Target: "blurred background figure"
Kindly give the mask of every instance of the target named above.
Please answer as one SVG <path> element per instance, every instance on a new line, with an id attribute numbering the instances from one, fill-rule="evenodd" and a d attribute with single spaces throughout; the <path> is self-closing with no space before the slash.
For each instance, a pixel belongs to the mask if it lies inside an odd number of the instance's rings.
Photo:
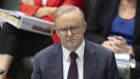
<path id="1" fill-rule="evenodd" d="M 5 23 L 4 22 L 3 27 L 0 32 L 0 69 L 3 69 L 5 71 L 1 76 L 0 74 L 0 79 L 6 79 L 9 68 L 13 60 L 18 60 L 23 57 L 29 55 L 33 55 L 40 50 L 50 45 L 51 44 L 55 43 L 59 41 L 59 39 L 55 33 L 51 36 L 53 37 L 41 35 L 34 33 L 29 32 L 18 29 L 11 25 L 7 23 Z M 21 0 L 19 8 L 20 11 L 25 13 L 26 14 L 30 16 L 32 16 L 40 18 L 44 20 L 52 21 L 53 23 L 53 15 L 55 11 L 57 8 L 58 7 L 62 5 L 69 4 L 77 6 L 81 8 L 85 7 L 84 6 L 84 0 Z"/>
<path id="2" fill-rule="evenodd" d="M 90 40 L 100 44 L 105 47 L 111 50 L 115 53 L 126 53 L 131 55 L 134 56 L 134 57 L 136 61 L 136 67 L 134 71 L 132 72 L 133 76 L 135 72 L 135 77 L 136 77 L 140 76 L 140 55 L 140 26 L 139 28 L 140 24 L 140 0 L 97 0 L 95 4 L 94 10 L 90 13 L 90 17 L 88 19 L 88 27 L 86 33 L 86 38 Z"/>

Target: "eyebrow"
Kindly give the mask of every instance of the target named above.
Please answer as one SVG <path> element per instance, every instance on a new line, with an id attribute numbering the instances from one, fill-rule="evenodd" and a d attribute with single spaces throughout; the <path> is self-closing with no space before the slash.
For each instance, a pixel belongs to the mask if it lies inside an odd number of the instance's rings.
<path id="1" fill-rule="evenodd" d="M 74 26 L 71 25 L 67 27 L 63 26 L 64 27 L 60 26 L 63 28 L 67 28 L 74 27 L 79 27 L 79 25 L 72 25 Z"/>

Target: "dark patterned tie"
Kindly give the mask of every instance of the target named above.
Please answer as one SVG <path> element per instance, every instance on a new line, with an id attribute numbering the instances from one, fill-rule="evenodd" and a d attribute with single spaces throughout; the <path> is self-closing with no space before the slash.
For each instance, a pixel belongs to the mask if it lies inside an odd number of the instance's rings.
<path id="1" fill-rule="evenodd" d="M 76 61 L 76 59 L 78 55 L 74 52 L 73 51 L 70 55 L 71 61 L 69 68 L 67 79 L 78 79 L 78 71 Z"/>

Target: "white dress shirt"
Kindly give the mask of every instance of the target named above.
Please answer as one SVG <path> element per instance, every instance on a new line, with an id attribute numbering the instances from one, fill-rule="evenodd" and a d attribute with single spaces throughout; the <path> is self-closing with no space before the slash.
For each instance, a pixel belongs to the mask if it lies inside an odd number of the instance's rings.
<path id="1" fill-rule="evenodd" d="M 83 41 L 79 48 L 75 51 L 74 52 L 77 52 L 76 53 L 78 56 L 76 60 L 78 71 L 78 79 L 83 79 L 83 67 L 84 59 L 83 54 L 84 56 L 85 41 L 83 39 Z M 62 46 L 63 56 L 63 78 L 66 79 L 67 79 L 68 72 L 71 60 L 69 56 L 71 52 L 73 52 L 73 51 L 72 51 L 69 50 Z"/>

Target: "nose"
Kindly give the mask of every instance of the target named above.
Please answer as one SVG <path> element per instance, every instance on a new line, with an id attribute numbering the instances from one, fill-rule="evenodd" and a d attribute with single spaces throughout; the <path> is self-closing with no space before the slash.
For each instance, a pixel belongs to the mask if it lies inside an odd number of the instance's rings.
<path id="1" fill-rule="evenodd" d="M 73 34 L 72 33 L 69 28 L 68 33 L 67 35 L 69 36 Z"/>

